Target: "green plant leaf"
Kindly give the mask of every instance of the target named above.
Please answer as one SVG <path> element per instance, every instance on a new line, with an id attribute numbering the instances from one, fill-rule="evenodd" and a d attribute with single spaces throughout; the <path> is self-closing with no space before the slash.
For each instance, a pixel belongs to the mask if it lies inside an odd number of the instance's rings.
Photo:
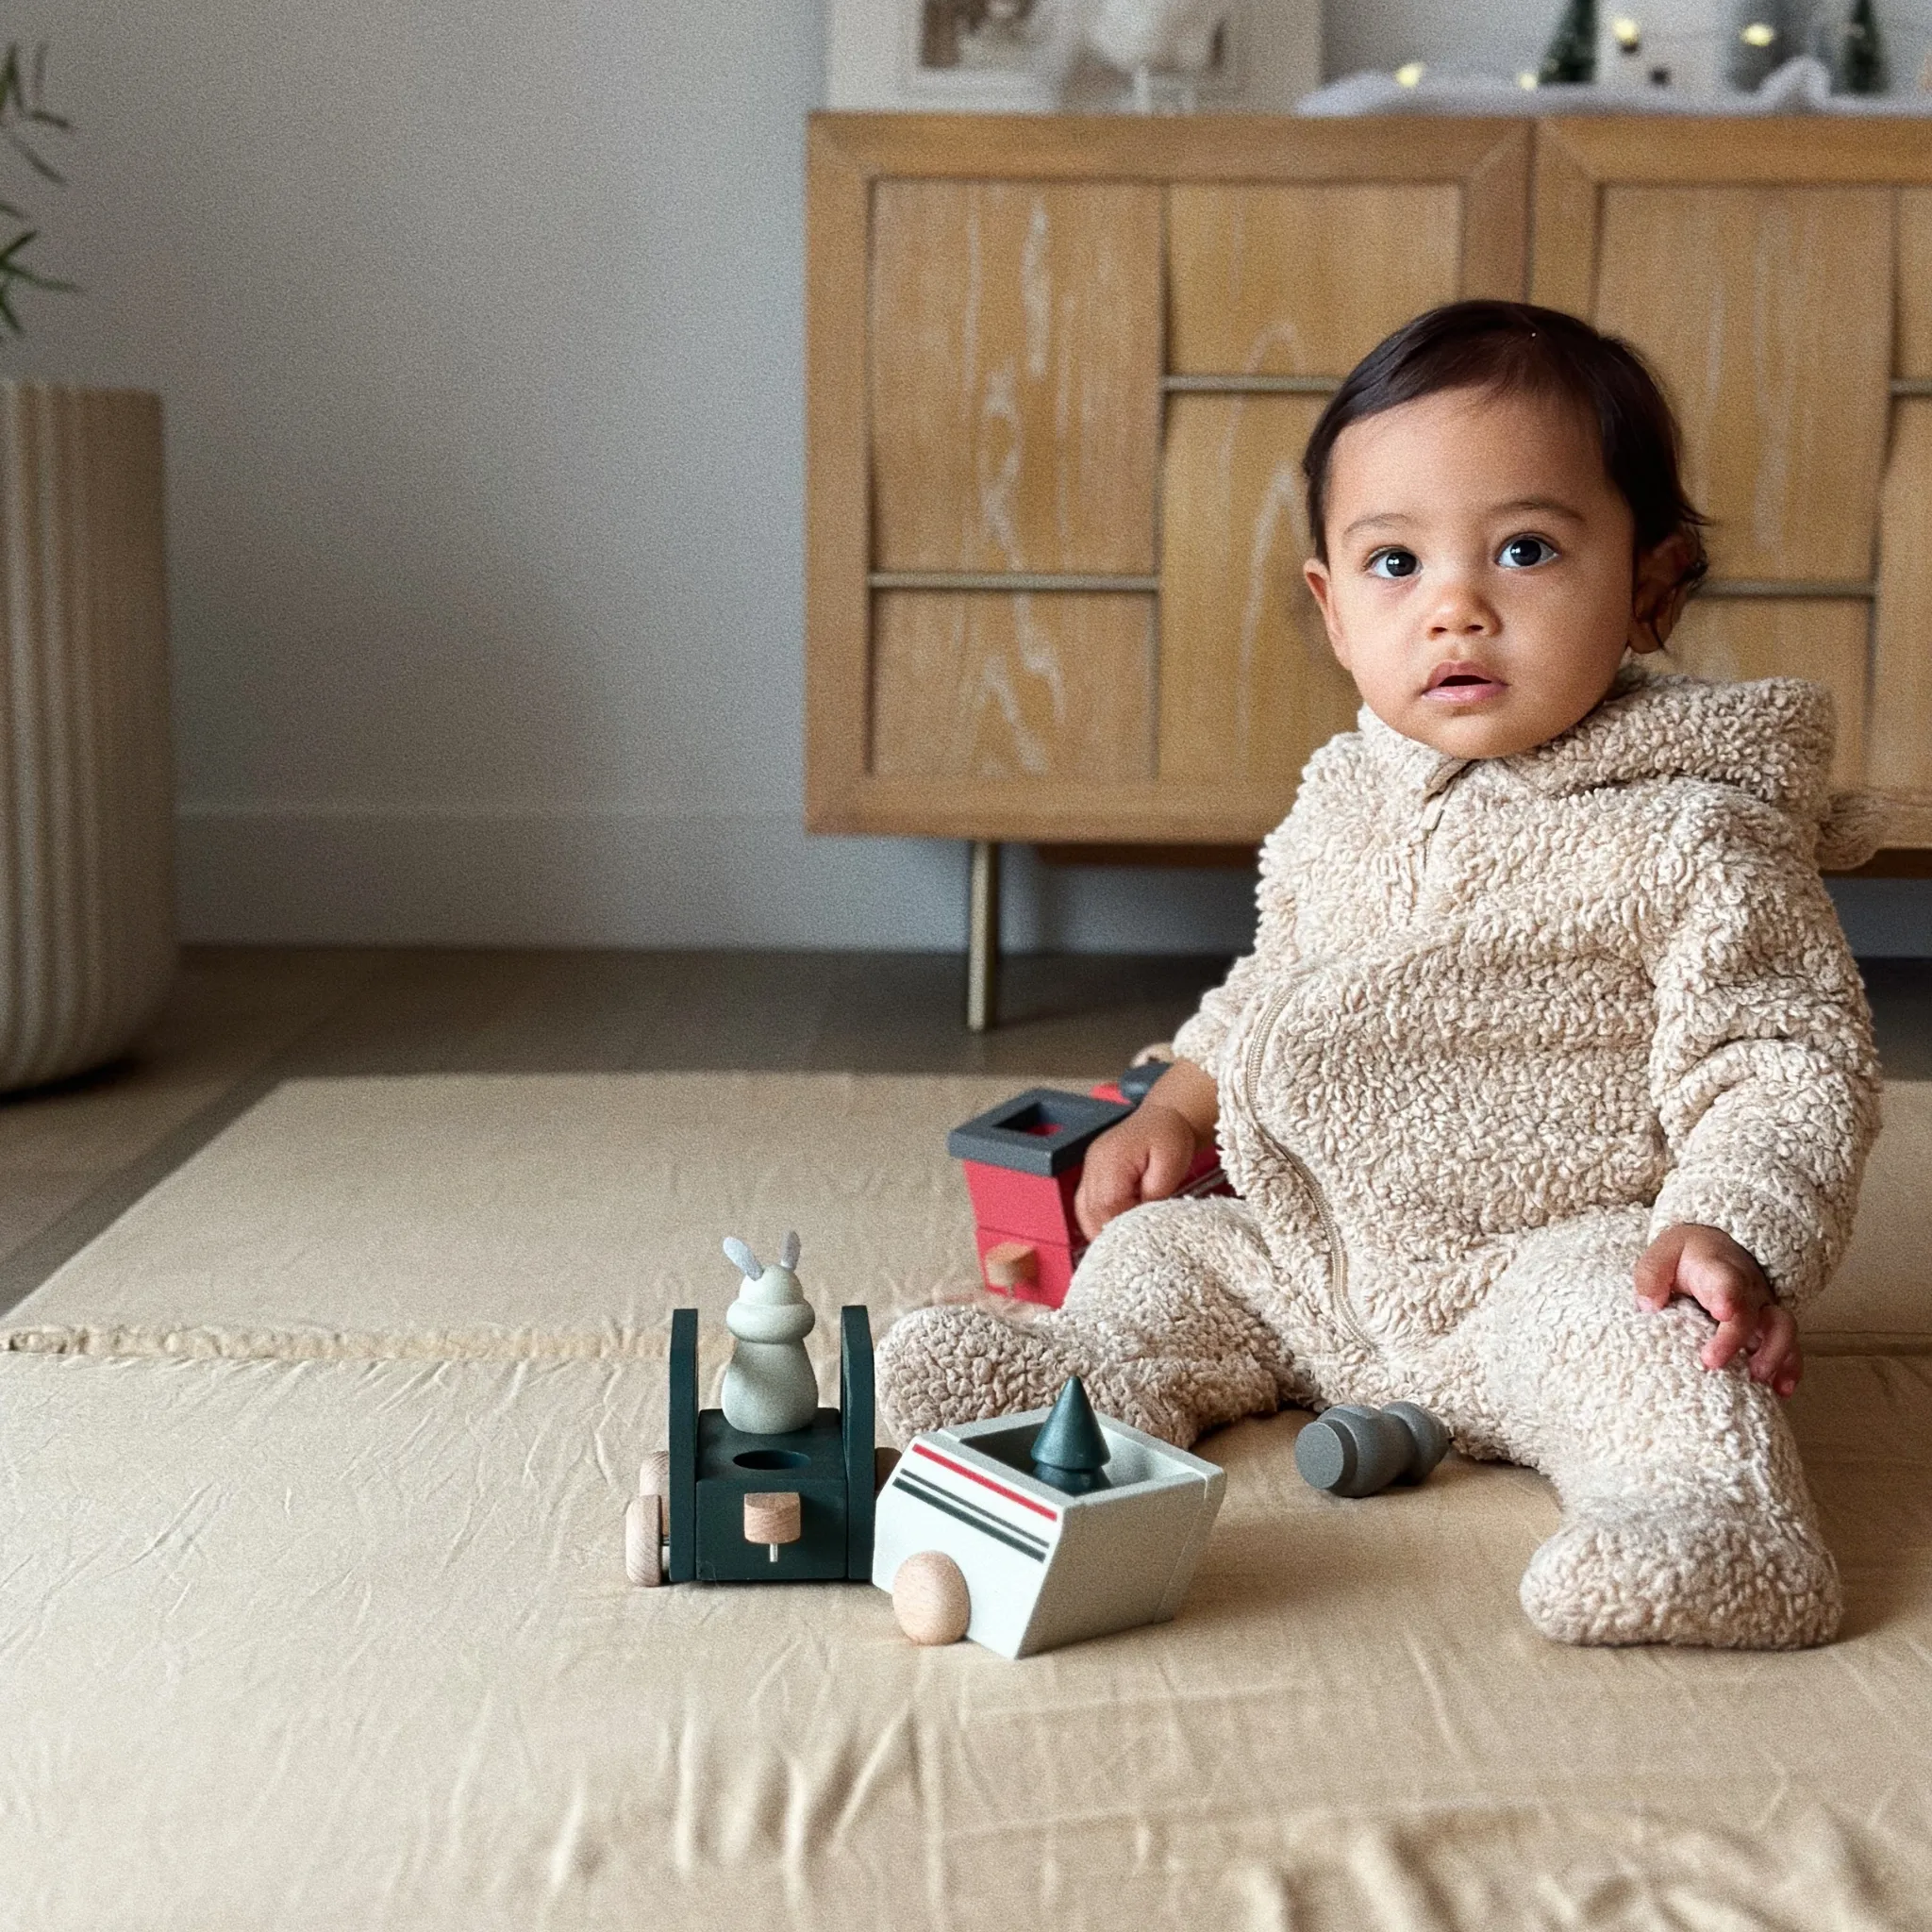
<path id="1" fill-rule="evenodd" d="M 64 176 L 30 147 L 19 134 L 9 128 L 5 131 L 8 142 L 28 163 L 42 176 L 56 185 L 64 185 Z"/>

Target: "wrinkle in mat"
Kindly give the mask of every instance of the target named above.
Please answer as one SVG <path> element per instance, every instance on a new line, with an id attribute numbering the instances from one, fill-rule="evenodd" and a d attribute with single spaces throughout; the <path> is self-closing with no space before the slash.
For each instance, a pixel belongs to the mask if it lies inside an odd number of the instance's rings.
<path id="1" fill-rule="evenodd" d="M 1854 1636 L 1824 1653 L 1790 1657 L 1570 1650 L 1537 1640 L 1514 1602 L 1523 1561 L 1555 1519 L 1546 1488 L 1524 1473 L 1451 1461 L 1421 1490 L 1349 1506 L 1308 1492 L 1292 1471 L 1293 1416 L 1214 1435 L 1229 1496 L 1180 1619 L 1013 1666 L 970 1645 L 920 1652 L 898 1637 L 884 1595 L 864 1586 L 632 1591 L 622 1581 L 620 1518 L 638 1454 L 661 1437 L 662 1368 L 643 1361 L 283 1362 L 18 1355 L 0 1358 L 0 1920 L 41 1928 L 525 1924 L 881 1926 L 1212 1924 L 1219 1928 L 1901 1924 L 1932 1890 L 1932 1364 L 1843 1358 L 1813 1364 L 1795 1418 L 1829 1534 L 1845 1561 Z"/>

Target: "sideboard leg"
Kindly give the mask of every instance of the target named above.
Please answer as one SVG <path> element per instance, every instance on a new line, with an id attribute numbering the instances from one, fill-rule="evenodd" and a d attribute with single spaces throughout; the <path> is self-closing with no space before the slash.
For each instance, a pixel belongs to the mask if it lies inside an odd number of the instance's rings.
<path id="1" fill-rule="evenodd" d="M 1001 847 L 998 841 L 974 841 L 970 844 L 969 932 L 966 1020 L 970 1031 L 984 1032 L 997 1024 L 1000 956 L 1000 883 Z"/>

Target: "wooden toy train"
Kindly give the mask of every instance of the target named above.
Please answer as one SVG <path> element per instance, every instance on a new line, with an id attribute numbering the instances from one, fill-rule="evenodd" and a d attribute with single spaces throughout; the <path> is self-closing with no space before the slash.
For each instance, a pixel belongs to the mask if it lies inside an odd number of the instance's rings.
<path id="1" fill-rule="evenodd" d="M 670 1342 L 668 1448 L 645 1457 L 625 1521 L 625 1569 L 634 1584 L 869 1580 L 891 1593 L 902 1630 L 920 1643 L 943 1643 L 965 1636 L 1009 1658 L 1174 1616 L 1188 1588 L 1225 1488 L 1219 1467 L 1093 1410 L 1078 1376 L 1069 1378 L 1053 1407 L 919 1433 L 901 1458 L 874 1447 L 874 1358 L 868 1310 L 855 1304 L 840 1311 L 841 1406 L 823 1408 L 804 1339 L 816 1321 L 796 1277 L 797 1236 L 787 1234 L 776 1263 L 763 1267 L 741 1241 L 724 1243 L 744 1278 L 724 1320 L 736 1341 L 718 1409 L 698 1407 L 698 1310 L 675 1310 Z M 1300 1432 L 1295 1459 L 1311 1485 L 1346 1498 L 1424 1478 L 1448 1447 L 1448 1431 L 1425 1411 L 1399 1402 L 1385 1410 L 1334 1407 Z M 1027 1120 L 1061 1121 L 1070 1139 L 1086 1132 L 1093 1115 L 1061 1108 L 1069 1100 L 1124 1118 L 1127 1105 L 1036 1090 L 997 1110 L 999 1132 L 1028 1136 Z"/>
<path id="2" fill-rule="evenodd" d="M 698 1310 L 675 1310 L 670 1340 L 668 1448 L 646 1457 L 625 1516 L 625 1568 L 634 1584 L 870 1580 L 891 1593 L 902 1628 L 921 1643 L 970 1637 L 1009 1658 L 1175 1614 L 1221 1499 L 1224 1477 L 1217 1467 L 1092 1412 L 1077 1377 L 1068 1383 L 1056 1408 L 916 1435 L 903 1459 L 874 1446 L 873 1348 L 867 1309 L 851 1305 L 841 1310 L 841 1406 L 819 1407 L 803 1341 L 814 1319 L 796 1278 L 797 1238 L 788 1234 L 777 1263 L 762 1268 L 742 1241 L 724 1243 L 745 1278 L 725 1319 L 737 1341 L 719 1409 L 698 1407 Z M 936 1578 L 943 1600 L 937 1617 L 914 1609 L 901 1576 Z"/>

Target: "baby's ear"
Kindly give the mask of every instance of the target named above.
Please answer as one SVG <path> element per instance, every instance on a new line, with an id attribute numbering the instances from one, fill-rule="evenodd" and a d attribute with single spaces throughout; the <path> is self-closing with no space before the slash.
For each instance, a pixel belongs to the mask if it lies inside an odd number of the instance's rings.
<path id="1" fill-rule="evenodd" d="M 1628 647 L 1641 654 L 1661 650 L 1674 631 L 1691 591 L 1702 575 L 1703 549 L 1693 532 L 1678 528 L 1640 557 L 1637 564 Z"/>
<path id="2" fill-rule="evenodd" d="M 1305 561 L 1303 568 L 1305 579 L 1321 613 L 1332 651 L 1344 669 L 1349 668 L 1347 652 L 1339 629 L 1332 605 L 1332 580 L 1327 563 L 1312 556 Z"/>

